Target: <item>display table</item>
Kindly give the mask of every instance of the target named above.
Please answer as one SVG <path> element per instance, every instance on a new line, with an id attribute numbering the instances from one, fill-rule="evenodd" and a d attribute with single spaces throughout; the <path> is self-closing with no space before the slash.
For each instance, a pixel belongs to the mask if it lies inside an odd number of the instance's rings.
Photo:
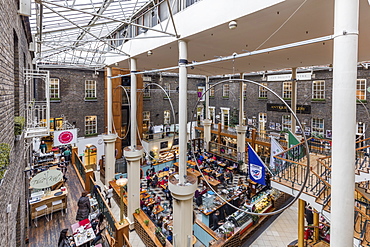
<path id="1" fill-rule="evenodd" d="M 29 205 L 30 203 L 30 208 L 31 220 L 32 220 L 38 217 L 58 211 L 65 209 L 67 209 L 67 196 L 68 192 L 66 188 L 63 192 L 60 188 L 57 190 L 51 191 L 50 193 L 39 197 L 39 199 L 30 200 Z M 36 207 L 37 208 L 44 205 L 48 206 L 46 211 L 45 209 L 42 213 L 36 211 Z M 57 202 L 59 204 L 55 204 Z"/>
<path id="2" fill-rule="evenodd" d="M 203 180 L 207 179 L 205 180 L 212 186 L 214 190 L 217 190 L 217 185 L 221 184 L 220 183 L 219 181 L 210 177 L 206 175 L 205 176 L 200 178 Z"/>
<path id="3" fill-rule="evenodd" d="M 89 219 L 85 219 L 72 225 L 71 226 L 73 234 L 74 239 L 77 247 L 92 240 L 96 237 L 91 225 L 91 223 Z"/>

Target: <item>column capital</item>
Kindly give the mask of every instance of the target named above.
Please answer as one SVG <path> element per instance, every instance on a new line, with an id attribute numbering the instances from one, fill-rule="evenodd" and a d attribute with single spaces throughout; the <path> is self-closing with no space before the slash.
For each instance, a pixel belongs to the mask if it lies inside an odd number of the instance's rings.
<path id="1" fill-rule="evenodd" d="M 141 158 L 143 157 L 143 147 L 141 146 L 137 146 L 136 149 L 131 149 L 131 147 L 129 146 L 124 148 L 124 155 L 126 159 L 127 160 L 131 162 L 133 161 L 137 161 Z"/>
<path id="2" fill-rule="evenodd" d="M 239 125 L 238 124 L 235 128 L 236 132 L 240 132 L 241 134 L 246 132 L 247 130 L 247 126 Z"/>
<path id="3" fill-rule="evenodd" d="M 103 140 L 105 143 L 109 143 L 114 142 L 116 141 L 117 135 L 115 134 L 106 134 L 108 135 L 103 135 Z"/>
<path id="4" fill-rule="evenodd" d="M 206 128 L 206 126 L 211 126 L 212 122 L 212 120 L 210 119 L 205 119 L 203 120 L 203 124 Z"/>
<path id="5" fill-rule="evenodd" d="M 178 177 L 179 175 L 180 174 L 176 173 L 170 176 L 168 181 L 168 187 L 172 194 L 175 199 L 180 200 L 187 200 L 193 197 L 198 185 L 197 182 L 197 178 L 193 175 L 189 173 L 188 172 L 186 178 L 186 182 L 185 184 L 181 184 L 180 185 Z"/>

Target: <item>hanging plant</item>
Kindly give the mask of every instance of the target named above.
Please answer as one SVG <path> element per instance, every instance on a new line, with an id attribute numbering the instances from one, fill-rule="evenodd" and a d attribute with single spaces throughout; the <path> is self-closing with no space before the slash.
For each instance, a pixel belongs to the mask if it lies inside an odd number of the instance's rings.
<path id="1" fill-rule="evenodd" d="M 25 118 L 21 116 L 18 116 L 14 118 L 14 134 L 17 135 L 21 135 L 24 127 L 25 122 Z"/>
<path id="2" fill-rule="evenodd" d="M 10 155 L 10 151 L 11 149 L 9 144 L 5 143 L 0 143 L 0 180 L 4 177 L 6 170 L 6 169 L 9 164 Z"/>

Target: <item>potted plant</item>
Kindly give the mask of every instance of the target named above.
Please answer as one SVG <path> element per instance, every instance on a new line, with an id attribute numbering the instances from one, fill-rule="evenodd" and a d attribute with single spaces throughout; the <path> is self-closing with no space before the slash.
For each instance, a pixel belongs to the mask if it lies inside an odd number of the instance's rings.
<path id="1" fill-rule="evenodd" d="M 160 226 L 159 228 L 158 226 L 155 230 L 155 234 L 158 239 L 163 247 L 164 246 L 166 245 L 166 239 L 162 233 Z"/>
<path id="2" fill-rule="evenodd" d="M 138 214 L 140 214 L 140 209 L 138 207 L 136 210 L 135 208 L 135 213 Z"/>
<path id="3" fill-rule="evenodd" d="M 7 170 L 7 167 L 9 163 L 10 155 L 10 145 L 6 143 L 1 143 L 0 146 L 0 182 L 3 179 Z"/>
<path id="4" fill-rule="evenodd" d="M 16 137 L 16 140 L 19 140 L 21 135 L 22 134 L 25 122 L 25 118 L 21 116 L 16 116 L 14 119 L 14 133 Z"/>
<path id="5" fill-rule="evenodd" d="M 143 221 L 146 226 L 148 226 L 149 222 L 149 219 L 148 221 L 147 219 Z"/>

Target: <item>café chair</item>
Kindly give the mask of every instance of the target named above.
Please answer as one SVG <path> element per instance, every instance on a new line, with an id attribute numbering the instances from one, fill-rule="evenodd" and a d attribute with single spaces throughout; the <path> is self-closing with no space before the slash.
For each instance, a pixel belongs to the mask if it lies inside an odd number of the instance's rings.
<path id="1" fill-rule="evenodd" d="M 51 214 L 50 218 L 52 219 L 53 212 L 58 210 L 61 209 L 62 215 L 63 216 L 64 216 L 63 209 L 63 201 L 61 200 L 56 200 L 58 201 L 53 201 L 52 204 L 51 209 L 51 213 L 49 214 Z"/>
<path id="2" fill-rule="evenodd" d="M 48 206 L 46 205 L 42 205 L 36 208 L 35 209 L 35 213 L 36 213 L 34 222 L 36 227 L 38 227 L 37 222 L 37 218 L 40 217 L 45 216 L 45 218 L 46 218 L 48 222 L 49 220 L 47 216 L 48 212 Z"/>

